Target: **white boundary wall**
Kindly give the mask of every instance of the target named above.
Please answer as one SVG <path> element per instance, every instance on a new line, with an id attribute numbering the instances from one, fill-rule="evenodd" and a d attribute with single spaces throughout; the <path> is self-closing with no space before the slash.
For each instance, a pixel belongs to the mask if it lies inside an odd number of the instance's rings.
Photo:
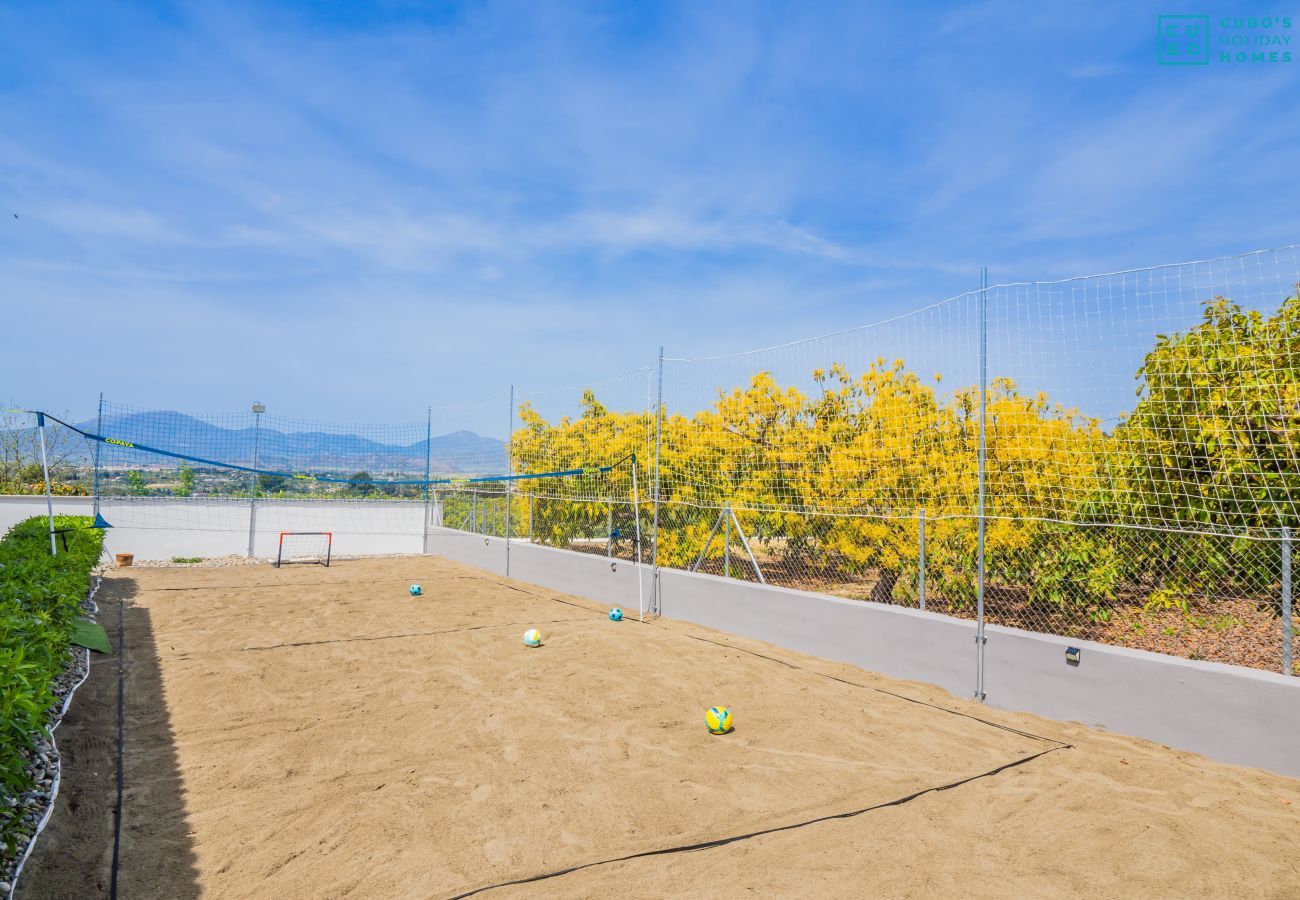
<path id="1" fill-rule="evenodd" d="M 1300 678 L 1216 663 L 1196 661 L 991 625 L 986 627 L 986 701 L 993 707 L 1028 712 L 1136 736 L 1220 760 L 1300 777 Z M 667 569 L 661 571 L 662 614 L 895 677 L 937 684 L 960 697 L 972 696 L 975 672 L 975 623 L 926 612 Z M 428 552 L 503 575 L 507 572 L 505 540 L 434 527 L 425 546 L 421 504 L 369 501 L 359 504 L 258 501 L 257 555 L 272 556 L 279 530 L 334 530 L 334 551 L 340 555 Z M 149 501 L 153 528 L 114 527 L 107 533 L 108 552 L 134 552 L 139 560 L 246 552 L 249 507 L 246 501 Z M 512 578 L 633 611 L 637 609 L 637 568 L 631 562 L 511 541 L 509 571 Z M 0 497 L 0 534 L 24 518 L 45 513 L 44 497 Z M 90 514 L 90 498 L 54 498 L 56 514 Z M 1078 667 L 1066 664 L 1066 647 L 1082 650 Z M 644 598 L 650 601 L 651 570 L 641 569 Z M 197 522 L 205 527 L 168 527 L 169 513 L 177 523 Z M 338 527 L 319 529 L 300 526 L 332 522 Z M 103 511 L 112 524 L 112 502 Z"/>
<path id="2" fill-rule="evenodd" d="M 104 499 L 100 512 L 113 527 L 106 532 L 106 547 L 110 553 L 131 552 L 140 560 L 169 559 L 173 557 L 244 555 L 248 549 L 250 507 L 249 500 L 186 499 L 114 499 Z M 406 501 L 322 501 L 261 499 L 257 501 L 254 555 L 263 558 L 275 558 L 280 531 L 333 531 L 333 552 L 338 555 L 417 554 L 423 551 L 424 504 Z M 42 496 L 0 496 L 0 535 L 25 518 L 46 515 L 46 499 Z M 91 515 L 94 508 L 90 497 L 53 497 L 55 515 Z"/>

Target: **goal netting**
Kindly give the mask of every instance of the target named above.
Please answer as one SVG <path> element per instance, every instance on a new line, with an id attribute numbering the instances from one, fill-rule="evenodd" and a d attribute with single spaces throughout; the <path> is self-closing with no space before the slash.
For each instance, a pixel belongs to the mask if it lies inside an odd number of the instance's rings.
<path id="1" fill-rule="evenodd" d="M 290 563 L 311 563 L 329 566 L 332 556 L 332 532 L 280 532 L 279 537 L 277 555 L 275 565 L 279 567 Z"/>

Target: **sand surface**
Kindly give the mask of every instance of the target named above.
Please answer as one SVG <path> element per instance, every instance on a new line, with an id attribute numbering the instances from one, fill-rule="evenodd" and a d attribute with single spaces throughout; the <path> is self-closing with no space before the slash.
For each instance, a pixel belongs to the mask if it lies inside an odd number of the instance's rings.
<path id="1" fill-rule="evenodd" d="M 331 567 L 121 570 L 100 591 L 106 619 L 125 602 L 127 681 L 124 815 L 118 887 L 124 897 L 444 897 L 580 865 L 586 869 L 478 896 L 967 896 L 1300 896 L 1300 782 L 1062 723 L 998 712 L 925 685 L 906 683 L 678 622 L 611 623 L 597 605 L 427 557 L 340 562 Z M 68 772 L 68 802 L 94 809 L 100 830 L 79 837 L 76 814 L 60 808 L 43 855 L 25 877 L 24 896 L 99 896 L 112 850 L 102 847 L 106 775 L 97 764 L 95 779 Z M 907 802 L 688 852 L 609 862 L 620 857 L 748 834 L 890 803 L 923 792 Z M 721 738 L 706 733 L 702 713 L 713 703 L 733 708 L 737 730 Z M 528 626 L 543 629 L 545 647 L 526 650 L 519 638 Z M 87 738 L 102 752 L 105 736 L 86 725 Z M 116 673 L 106 664 L 94 676 L 116 685 Z M 423 584 L 424 597 L 408 597 L 411 581 Z M 69 847 L 76 865 L 50 856 Z"/>

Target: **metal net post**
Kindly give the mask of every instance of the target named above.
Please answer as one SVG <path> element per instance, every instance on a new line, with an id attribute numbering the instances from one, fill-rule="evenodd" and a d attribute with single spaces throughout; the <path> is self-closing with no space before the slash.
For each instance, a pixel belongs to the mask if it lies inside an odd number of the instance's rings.
<path id="1" fill-rule="evenodd" d="M 510 571 L 511 533 L 511 512 L 512 482 L 508 477 L 505 483 L 505 513 L 504 520 L 505 542 L 505 573 L 508 578 Z M 514 404 L 515 388 L 511 384 L 509 392 L 509 414 L 506 447 L 506 473 L 509 477 L 514 474 L 512 449 L 513 445 Z"/>
<path id="2" fill-rule="evenodd" d="M 93 493 L 93 515 L 98 522 L 100 514 L 100 493 L 99 486 L 100 464 L 100 449 L 101 445 L 100 441 L 95 441 L 93 451 L 92 489 Z M 101 391 L 99 396 L 96 426 L 96 435 L 103 435 L 103 395 Z"/>
<path id="3" fill-rule="evenodd" d="M 653 497 L 652 554 L 652 582 L 651 605 L 652 613 L 662 614 L 662 606 L 660 590 L 659 563 L 660 528 L 660 478 L 661 456 L 661 435 L 663 411 L 664 351 L 662 345 L 659 349 L 657 399 L 655 407 L 655 447 Z"/>
<path id="4" fill-rule="evenodd" d="M 724 510 L 724 543 L 723 547 L 724 561 L 724 578 L 730 578 L 730 547 L 731 525 L 732 510 L 729 503 Z"/>
<path id="5" fill-rule="evenodd" d="M 50 546 L 52 556 L 57 554 L 53 517 L 52 496 L 48 463 L 46 435 L 46 423 L 44 413 L 36 412 L 40 443 L 40 452 L 44 483 L 44 490 L 47 502 Z"/>
<path id="6" fill-rule="evenodd" d="M 635 570 L 637 579 L 639 616 L 640 620 L 644 622 L 644 607 L 642 561 L 638 482 L 637 469 L 638 461 L 635 453 L 631 455 L 632 477 L 632 499 L 634 518 L 635 560 L 636 558 Z"/>
<path id="7" fill-rule="evenodd" d="M 919 529 L 918 552 L 918 605 L 921 610 L 925 610 L 926 600 L 925 544 L 926 538 L 926 512 L 923 507 L 918 514 Z"/>
<path id="8" fill-rule="evenodd" d="M 428 543 L 429 527 L 433 514 L 431 502 L 431 487 L 430 482 L 432 450 L 432 409 L 430 406 L 427 411 L 426 428 L 426 448 L 424 478 L 424 508 L 422 534 L 422 552 L 428 553 Z"/>
<path id="9" fill-rule="evenodd" d="M 986 498 L 988 363 L 987 354 L 987 302 L 988 270 L 984 266 L 981 270 L 981 288 L 979 310 L 979 359 L 980 372 L 978 484 L 978 569 L 976 637 L 977 651 L 977 668 L 975 698 L 982 701 L 985 697 L 984 680 L 985 628 L 984 611 L 986 572 Z"/>
<path id="10" fill-rule="evenodd" d="M 1282 670 L 1285 675 L 1293 675 L 1293 663 L 1292 582 L 1290 527 L 1282 527 L 1281 554 L 1282 574 L 1281 595 L 1283 640 L 1282 653 Z"/>
<path id="11" fill-rule="evenodd" d="M 250 507 L 247 557 L 251 559 L 254 555 L 256 526 L 257 480 L 258 457 L 261 415 L 264 410 L 260 403 L 255 403 L 253 407 L 254 419 L 254 436 L 252 466 L 250 473 Z"/>

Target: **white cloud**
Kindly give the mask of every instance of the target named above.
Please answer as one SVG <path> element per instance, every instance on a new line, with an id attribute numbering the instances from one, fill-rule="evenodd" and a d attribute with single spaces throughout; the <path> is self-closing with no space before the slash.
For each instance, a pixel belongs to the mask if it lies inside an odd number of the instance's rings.
<path id="1" fill-rule="evenodd" d="M 1142 66 L 1151 23 L 1127 9 L 1063 11 L 1000 0 L 931 12 L 821 5 L 748 14 L 687 3 L 627 25 L 624 11 L 477 5 L 452 22 L 338 25 L 268 8 L 206 4 L 161 23 L 137 10 L 82 23 L 98 40 L 76 46 L 57 7 L 0 35 L 0 48 L 26 75 L 0 102 L 0 188 L 23 218 L 0 242 L 0 291 L 58 308 L 89 324 L 75 347 L 93 354 L 96 335 L 113 334 L 117 352 L 152 369 L 119 382 L 122 390 L 208 397 L 286 371 L 346 380 L 349 397 L 397 392 L 396 409 L 435 392 L 478 392 L 492 380 L 561 384 L 649 359 L 661 340 L 685 356 L 739 350 L 883 318 L 973 286 L 981 263 L 995 265 L 994 278 L 1050 276 L 1222 252 L 1288 226 L 1300 204 L 1293 173 L 1300 153 L 1276 125 L 1294 107 L 1292 72 L 1172 73 Z M 1090 53 L 1061 56 L 1061 35 L 1073 35 Z M 3 365 L 32 364 L 36 351 L 20 348 Z M 146 323 L 124 332 L 109 309 Z M 192 347 L 167 343 L 169 327 Z"/>

